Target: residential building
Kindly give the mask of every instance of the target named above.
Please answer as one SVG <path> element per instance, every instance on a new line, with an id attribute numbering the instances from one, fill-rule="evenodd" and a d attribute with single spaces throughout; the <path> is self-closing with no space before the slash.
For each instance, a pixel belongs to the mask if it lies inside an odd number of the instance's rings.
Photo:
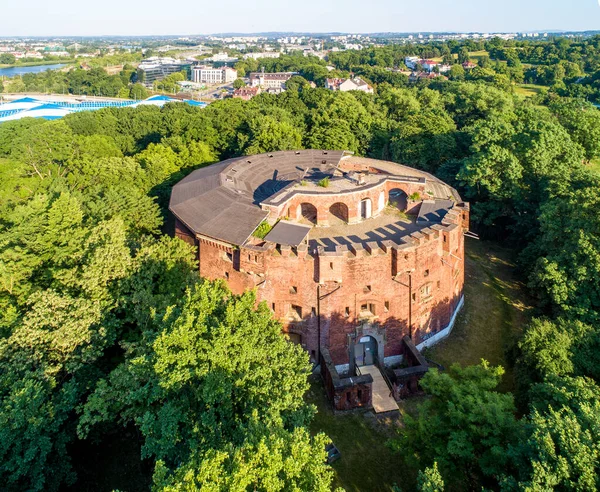
<path id="1" fill-rule="evenodd" d="M 250 59 L 271 58 L 279 58 L 281 54 L 279 51 L 272 51 L 270 52 L 260 52 L 248 53 L 244 54 L 243 58 L 246 59 Z"/>
<path id="2" fill-rule="evenodd" d="M 261 88 L 257 86 L 258 87 L 251 87 L 245 86 L 247 87 L 243 87 L 236 89 L 233 93 L 233 98 L 239 98 L 245 100 L 250 100 L 261 92 Z"/>
<path id="3" fill-rule="evenodd" d="M 237 71 L 230 67 L 222 67 L 217 68 L 201 65 L 192 67 L 191 74 L 192 81 L 196 83 L 216 84 L 229 83 L 237 79 Z"/>
<path id="4" fill-rule="evenodd" d="M 275 73 L 253 72 L 249 74 L 250 85 L 251 87 L 274 88 L 278 88 L 285 89 L 285 82 L 297 73 L 293 72 L 279 72 Z"/>
<path id="5" fill-rule="evenodd" d="M 336 78 L 331 78 L 326 79 L 325 87 L 330 90 L 346 92 L 347 91 L 356 90 L 365 92 L 369 93 L 373 93 L 373 88 L 363 80 L 357 77 L 353 78 L 346 79 Z"/>
<path id="6" fill-rule="evenodd" d="M 414 69 L 419 61 L 419 57 L 413 56 L 408 56 L 410 57 L 405 57 L 404 62 L 408 69 Z"/>
<path id="7" fill-rule="evenodd" d="M 447 80 L 447 77 L 444 76 L 434 72 L 428 72 L 423 71 L 419 72 L 412 72 L 409 77 L 409 81 L 410 83 L 414 83 L 418 81 L 419 80 L 432 80 L 437 78 L 440 77 Z"/>

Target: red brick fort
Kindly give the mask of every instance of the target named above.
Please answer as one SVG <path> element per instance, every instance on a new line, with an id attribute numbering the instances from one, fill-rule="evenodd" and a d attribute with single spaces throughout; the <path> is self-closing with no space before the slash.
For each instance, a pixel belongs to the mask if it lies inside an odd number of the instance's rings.
<path id="1" fill-rule="evenodd" d="M 464 276 L 464 234 L 469 224 L 469 207 L 454 189 L 428 173 L 395 163 L 360 157 L 341 151 L 301 150 L 269 153 L 229 159 L 194 171 L 173 187 L 170 209 L 176 218 L 176 235 L 197 247 L 200 275 L 210 279 L 226 279 L 233 292 L 240 293 L 247 289 L 256 289 L 258 299 L 266 301 L 291 339 L 304 347 L 314 361 L 319 361 L 323 349 L 341 371 L 370 364 L 390 365 L 406 353 L 402 339 L 407 335 L 418 348 L 448 327 L 462 301 Z"/>

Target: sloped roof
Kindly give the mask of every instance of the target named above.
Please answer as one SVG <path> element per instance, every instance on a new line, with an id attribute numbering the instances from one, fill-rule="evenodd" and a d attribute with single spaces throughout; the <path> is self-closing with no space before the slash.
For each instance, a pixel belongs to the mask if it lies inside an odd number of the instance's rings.
<path id="1" fill-rule="evenodd" d="M 344 151 L 303 150 L 274 152 L 230 159 L 196 170 L 173 187 L 169 208 L 192 232 L 237 245 L 243 244 L 257 227 L 267 217 L 268 213 L 260 208 L 261 203 L 287 186 L 303 177 L 307 171 L 319 172 L 324 168 L 333 168 L 338 164 Z"/>
<path id="2" fill-rule="evenodd" d="M 313 226 L 311 226 L 283 221 L 279 221 L 273 228 L 264 239 L 270 242 L 292 246 L 298 246 L 305 240 Z"/>

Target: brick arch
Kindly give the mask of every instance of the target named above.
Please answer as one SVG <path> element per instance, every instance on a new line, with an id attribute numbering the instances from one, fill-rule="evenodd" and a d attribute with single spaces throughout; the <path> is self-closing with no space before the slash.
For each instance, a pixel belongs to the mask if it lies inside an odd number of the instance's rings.
<path id="1" fill-rule="evenodd" d="M 393 206 L 397 208 L 402 211 L 406 211 L 408 207 L 408 196 L 407 192 L 403 189 L 398 187 L 392 187 L 388 192 L 388 202 Z"/>
<path id="2" fill-rule="evenodd" d="M 348 224 L 349 218 L 349 206 L 345 203 L 340 201 L 333 204 L 329 207 L 329 215 L 342 221 Z"/>
<path id="3" fill-rule="evenodd" d="M 311 203 L 307 202 L 303 202 L 298 205 L 297 212 L 297 218 L 299 219 L 303 218 L 308 221 L 316 225 L 317 223 L 318 211 L 316 206 Z"/>

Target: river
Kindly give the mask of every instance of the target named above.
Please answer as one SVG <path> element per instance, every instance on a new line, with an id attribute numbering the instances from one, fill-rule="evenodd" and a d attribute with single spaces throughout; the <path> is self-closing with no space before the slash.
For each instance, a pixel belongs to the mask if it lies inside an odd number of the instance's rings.
<path id="1" fill-rule="evenodd" d="M 26 66 L 18 66 L 6 68 L 0 68 L 0 77 L 10 77 L 19 76 L 28 73 L 38 73 L 43 72 L 47 70 L 57 70 L 67 65 L 65 64 L 46 64 L 48 65 Z"/>

